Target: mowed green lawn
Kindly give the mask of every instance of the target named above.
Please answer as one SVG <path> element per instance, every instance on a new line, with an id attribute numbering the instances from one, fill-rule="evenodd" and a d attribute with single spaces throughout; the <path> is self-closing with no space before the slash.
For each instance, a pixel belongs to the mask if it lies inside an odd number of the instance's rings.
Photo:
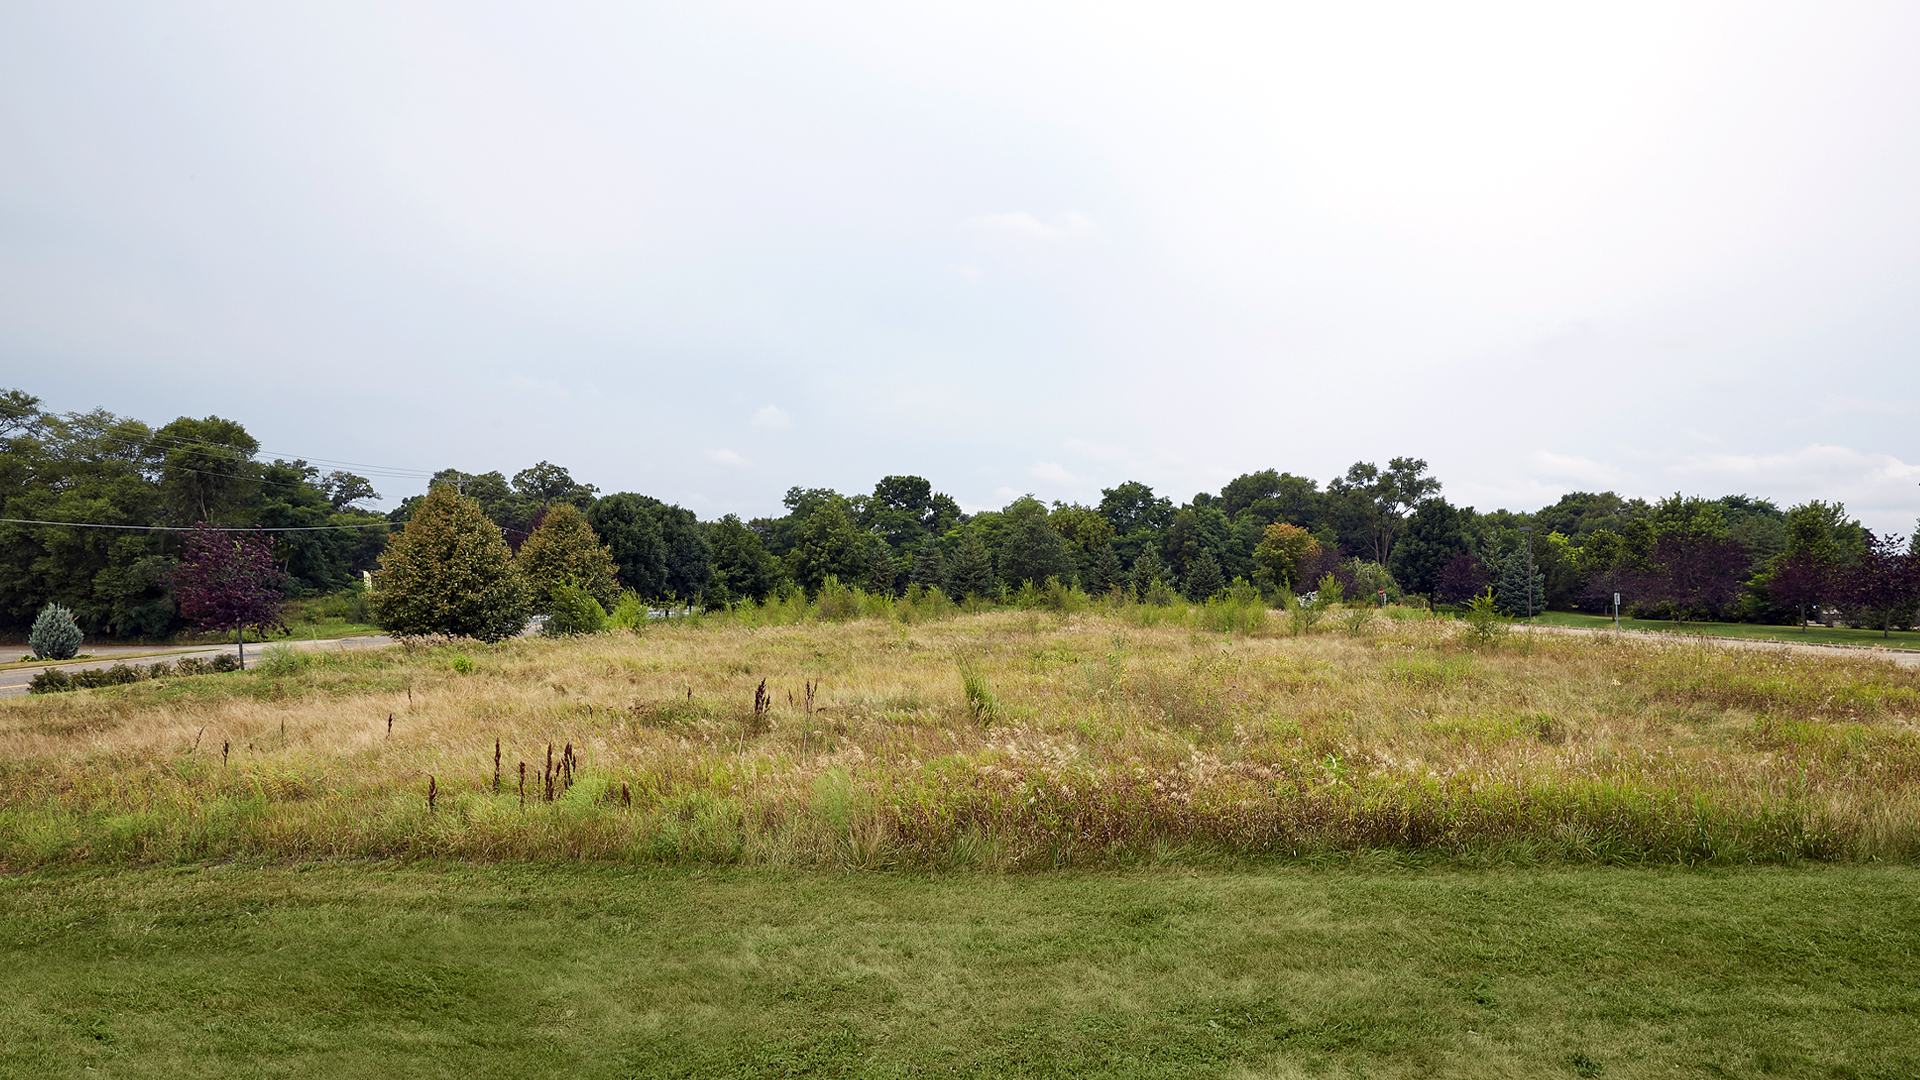
<path id="1" fill-rule="evenodd" d="M 826 874 L 521 865 L 392 868 L 320 865 L 25 874 L 0 881 L 0 1076 L 488 1076 L 1489 1077 L 1920 1077 L 1920 870 L 1866 866 L 1721 871 L 1616 869 L 1407 870 L 1384 865 L 1009 875 Z"/>
<path id="2" fill-rule="evenodd" d="M 1679 624 L 1670 621 L 1623 618 L 1619 619 L 1619 629 L 1626 630 L 1690 634 L 1772 641 L 1847 645 L 1907 649 L 1920 649 L 1920 632 L 1875 630 L 1847 628 L 1808 627 L 1804 629 L 1787 626 L 1758 624 L 1691 622 Z M 1611 629 L 1615 626 L 1611 617 L 1556 611 L 1539 614 L 1534 621 L 1540 624 L 1591 629 Z"/>

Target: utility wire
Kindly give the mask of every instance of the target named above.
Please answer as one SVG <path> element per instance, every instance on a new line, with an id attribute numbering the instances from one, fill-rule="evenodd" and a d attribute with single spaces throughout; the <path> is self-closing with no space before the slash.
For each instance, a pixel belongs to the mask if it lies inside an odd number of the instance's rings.
<path id="1" fill-rule="evenodd" d="M 0 518 L 0 523 L 47 525 L 86 528 L 162 531 L 187 531 L 206 530 L 226 532 L 284 532 L 325 531 L 349 529 L 382 527 L 391 528 L 395 523 L 384 521 L 345 525 L 302 527 L 265 527 L 161 526 L 123 525 L 27 519 L 14 519 Z"/>

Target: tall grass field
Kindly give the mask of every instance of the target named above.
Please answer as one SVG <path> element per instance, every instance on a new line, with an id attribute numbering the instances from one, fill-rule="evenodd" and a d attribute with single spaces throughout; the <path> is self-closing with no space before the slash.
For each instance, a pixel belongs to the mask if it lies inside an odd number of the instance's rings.
<path id="1" fill-rule="evenodd" d="M 269 658 L 260 670 L 13 700 L 0 709 L 0 865 L 7 869 L 311 858 L 577 860 L 635 864 L 998 871 L 1318 859 L 1365 851 L 1470 864 L 1716 865 L 1911 862 L 1920 846 L 1920 674 L 1876 661 L 1517 631 L 1478 642 L 1452 621 L 1358 610 L 1304 627 L 1264 613 L 1131 606 L 1112 610 L 1005 611 L 926 618 L 844 611 L 839 619 L 757 609 L 572 639 Z"/>

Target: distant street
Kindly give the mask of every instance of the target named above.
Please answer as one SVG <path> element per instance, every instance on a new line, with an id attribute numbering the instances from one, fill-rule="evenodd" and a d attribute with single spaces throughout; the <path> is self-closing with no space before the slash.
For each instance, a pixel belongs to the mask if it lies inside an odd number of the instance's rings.
<path id="1" fill-rule="evenodd" d="M 173 662 L 187 656 L 206 657 L 234 651 L 235 645 L 227 644 L 171 648 L 164 646 L 98 646 L 89 648 L 89 658 L 55 663 L 40 664 L 0 671 L 0 699 L 24 695 L 33 677 L 46 668 L 60 668 L 70 673 L 91 668 L 109 668 L 119 663 L 132 667 L 146 667 L 159 662 Z M 247 667 L 253 667 L 258 661 L 265 647 L 288 646 L 305 651 L 336 651 L 381 648 L 393 644 L 393 638 L 383 635 L 311 640 L 288 640 L 265 643 L 248 643 L 246 650 Z M 23 658 L 27 651 L 24 646 L 0 647 L 0 663 L 13 663 Z"/>

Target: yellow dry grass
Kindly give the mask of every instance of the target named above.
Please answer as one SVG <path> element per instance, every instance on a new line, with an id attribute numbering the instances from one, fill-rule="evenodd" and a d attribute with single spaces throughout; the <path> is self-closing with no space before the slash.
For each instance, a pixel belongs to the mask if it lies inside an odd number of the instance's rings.
<path id="1" fill-rule="evenodd" d="M 1072 614 L 1002 611 L 908 625 L 879 619 L 757 627 L 722 618 L 565 641 L 530 640 L 325 659 L 295 674 L 210 676 L 14 701 L 0 712 L 0 859 L 13 866 L 72 860 L 334 855 L 739 860 L 801 864 L 1039 866 L 1117 859 L 1295 856 L 1367 847 L 1471 857 L 1694 862 L 1912 856 L 1917 842 L 1920 676 L 1877 663 L 1613 639 L 1515 635 L 1494 649 L 1471 649 L 1448 621 L 1383 619 L 1303 636 L 1207 633 L 1193 611 Z M 548 752 L 563 760 L 570 746 L 579 766 L 547 802 Z M 983 677 L 994 702 L 986 711 L 963 695 L 962 669 Z M 763 718 L 751 712 L 762 679 L 772 704 Z M 495 740 L 501 749 L 501 794 L 493 794 Z"/>

